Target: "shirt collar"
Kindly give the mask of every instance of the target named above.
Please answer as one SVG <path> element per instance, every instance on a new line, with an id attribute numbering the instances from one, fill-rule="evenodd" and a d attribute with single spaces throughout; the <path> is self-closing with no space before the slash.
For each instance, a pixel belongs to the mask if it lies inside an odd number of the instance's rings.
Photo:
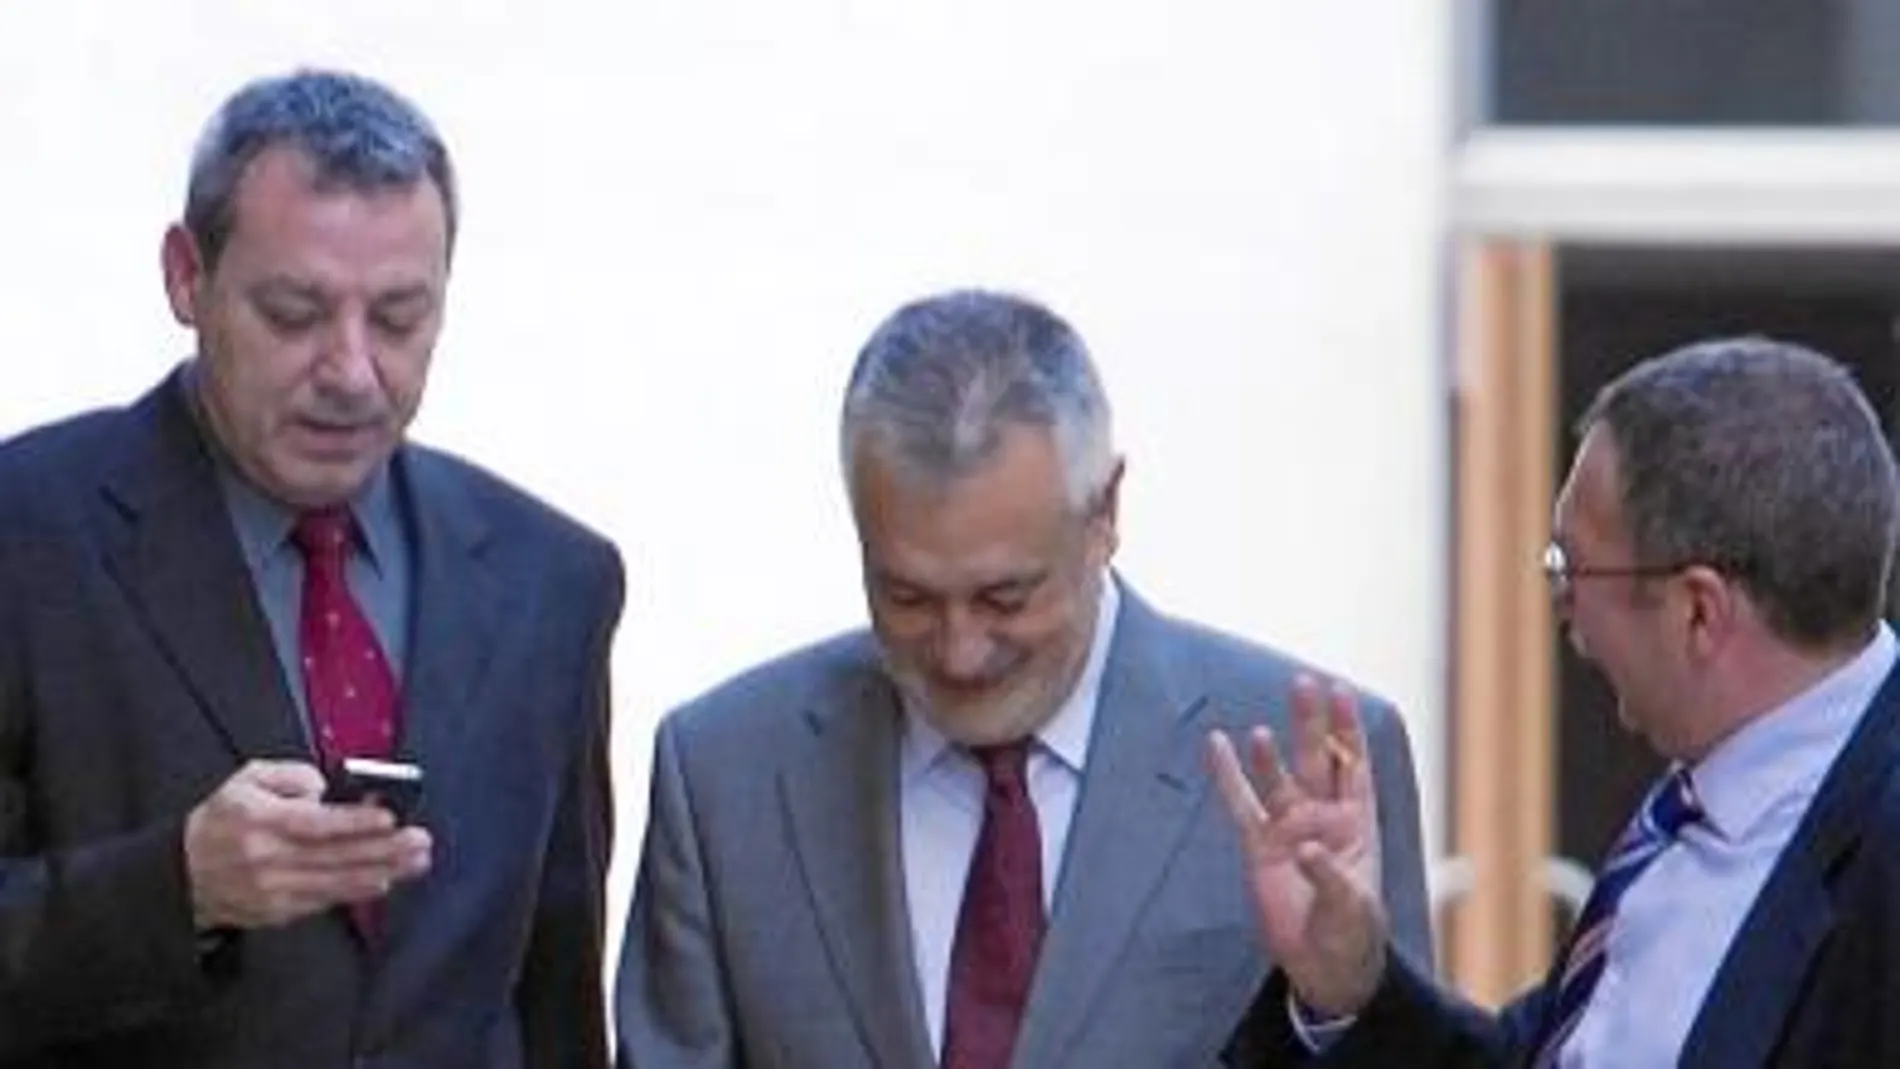
<path id="1" fill-rule="evenodd" d="M 231 464 L 222 462 L 218 466 L 220 483 L 248 563 L 255 569 L 286 545 L 298 513 L 266 495 L 238 473 Z M 386 464 L 373 472 L 370 480 L 349 503 L 365 558 L 379 573 L 384 572 L 396 549 L 397 526 L 394 496 Z"/>
<path id="2" fill-rule="evenodd" d="M 1085 768 L 1089 743 L 1099 703 L 1101 686 L 1119 612 L 1120 596 L 1113 574 L 1104 573 L 1089 653 L 1078 678 L 1056 713 L 1035 733 L 1036 750 L 1050 754 L 1079 776 Z M 928 772 L 957 749 L 907 698 L 904 703 L 905 726 L 899 779 L 904 783 Z"/>
<path id="3" fill-rule="evenodd" d="M 1893 630 L 1883 622 L 1872 640 L 1855 657 L 1805 691 L 1739 729 L 1693 767 L 1690 774 L 1707 823 L 1716 834 L 1729 841 L 1743 840 L 1769 813 L 1782 804 L 1812 796 L 1900 656 Z"/>

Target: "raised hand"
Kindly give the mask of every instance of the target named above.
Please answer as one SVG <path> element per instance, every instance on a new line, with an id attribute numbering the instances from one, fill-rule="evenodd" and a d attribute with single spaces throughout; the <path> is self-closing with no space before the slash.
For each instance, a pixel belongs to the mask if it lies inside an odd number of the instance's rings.
<path id="1" fill-rule="evenodd" d="M 1209 734 L 1208 763 L 1241 838 L 1247 877 L 1264 943 L 1301 1000 L 1312 1009 L 1335 1017 L 1354 1014 L 1371 999 L 1384 968 L 1388 927 L 1381 903 L 1376 802 L 1365 740 L 1353 694 L 1340 684 L 1327 687 L 1311 676 L 1302 676 L 1292 689 L 1292 768 L 1283 765 L 1278 744 L 1267 727 L 1255 727 L 1247 741 L 1250 774 L 1224 731 Z"/>

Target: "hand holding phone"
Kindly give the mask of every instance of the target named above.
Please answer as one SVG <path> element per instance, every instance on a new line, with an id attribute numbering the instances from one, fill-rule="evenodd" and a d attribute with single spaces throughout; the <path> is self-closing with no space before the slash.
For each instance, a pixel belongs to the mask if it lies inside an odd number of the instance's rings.
<path id="1" fill-rule="evenodd" d="M 412 822 L 421 798 L 423 775 L 421 768 L 415 764 L 364 758 L 347 758 L 331 775 L 325 801 L 338 804 L 367 803 L 379 805 L 391 812 L 399 825 Z"/>

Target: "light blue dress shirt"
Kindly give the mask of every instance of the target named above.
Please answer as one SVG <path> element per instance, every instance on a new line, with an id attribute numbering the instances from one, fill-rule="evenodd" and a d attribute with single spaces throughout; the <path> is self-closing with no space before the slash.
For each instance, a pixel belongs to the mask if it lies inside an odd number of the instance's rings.
<path id="1" fill-rule="evenodd" d="M 1685 829 L 1678 843 L 1658 856 L 1622 896 L 1607 942 L 1605 971 L 1579 1023 L 1559 1054 L 1561 1069 L 1647 1069 L 1674 1066 L 1719 967 L 1775 863 L 1792 838 L 1824 778 L 1896 662 L 1896 637 L 1885 624 L 1860 654 L 1813 687 L 1733 733 L 1690 770 L 1706 819 Z"/>

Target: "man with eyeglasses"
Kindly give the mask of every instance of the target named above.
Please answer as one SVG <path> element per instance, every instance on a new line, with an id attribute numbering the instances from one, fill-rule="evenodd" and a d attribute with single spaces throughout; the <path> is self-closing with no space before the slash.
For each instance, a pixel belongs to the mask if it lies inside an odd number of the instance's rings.
<path id="1" fill-rule="evenodd" d="M 1267 1065 L 1302 1058 L 1316 1066 L 1537 1067 L 1596 1069 L 1882 1066 L 1900 1064 L 1900 695 L 1895 637 L 1881 618 L 1896 535 L 1896 466 L 1875 414 L 1843 367 L 1793 344 L 1748 337 L 1695 344 L 1641 364 L 1608 386 L 1584 416 L 1582 444 L 1557 502 L 1544 567 L 1573 647 L 1606 674 L 1619 698 L 1618 717 L 1672 763 L 1604 859 L 1591 897 L 1544 982 L 1494 1016 L 1441 991 L 1390 950 L 1371 875 L 1377 868 L 1364 774 L 1331 775 L 1321 740 L 1332 737 L 1357 753 L 1362 735 L 1351 697 L 1305 710 L 1287 764 L 1257 731 L 1244 764 L 1227 736 L 1210 737 L 1210 759 L 1247 853 L 1263 941 L 1281 966 L 1256 999 L 1235 1065 Z"/>

